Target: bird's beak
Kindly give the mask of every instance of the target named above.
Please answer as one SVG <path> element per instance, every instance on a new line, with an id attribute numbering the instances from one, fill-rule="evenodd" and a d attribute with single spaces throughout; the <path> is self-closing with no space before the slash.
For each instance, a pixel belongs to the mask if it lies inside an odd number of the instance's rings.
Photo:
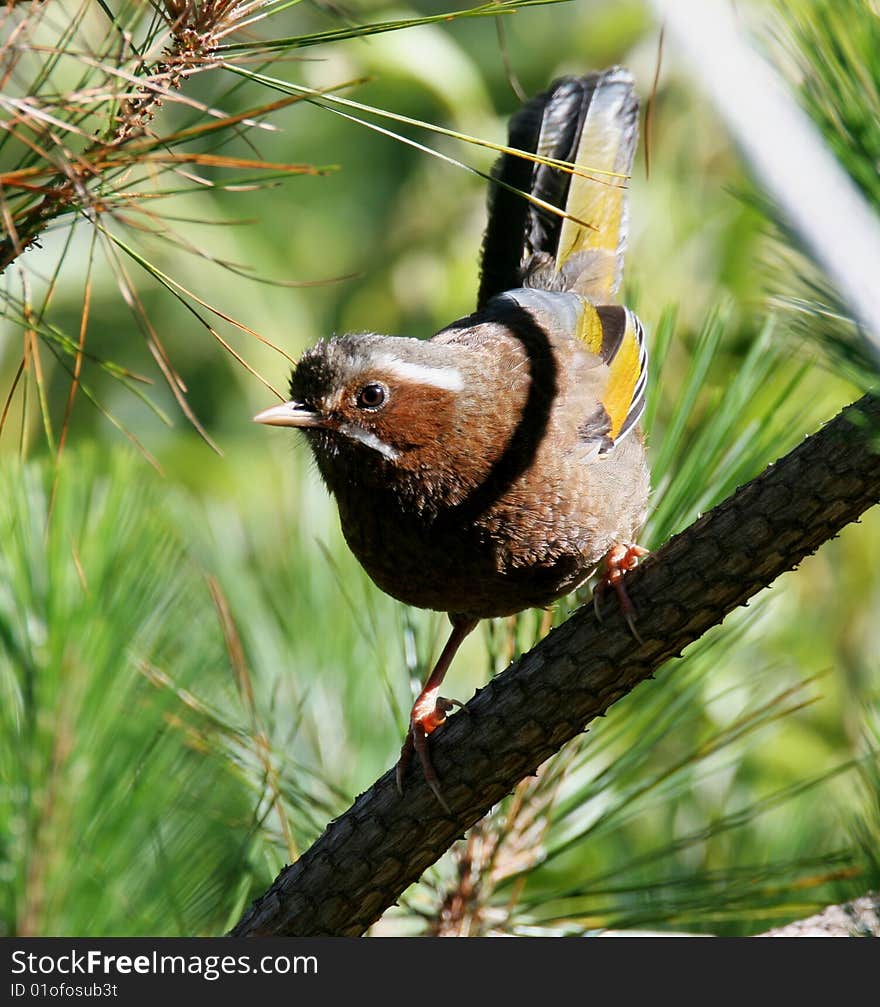
<path id="1" fill-rule="evenodd" d="M 253 417 L 253 422 L 269 425 L 300 428 L 311 428 L 323 426 L 324 420 L 320 413 L 295 401 L 289 401 L 282 404 L 276 405 L 264 410 Z"/>

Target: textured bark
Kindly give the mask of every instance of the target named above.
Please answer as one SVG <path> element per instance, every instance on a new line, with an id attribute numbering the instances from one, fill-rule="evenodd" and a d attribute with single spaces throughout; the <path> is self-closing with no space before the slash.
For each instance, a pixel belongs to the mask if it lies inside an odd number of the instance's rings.
<path id="1" fill-rule="evenodd" d="M 432 738 L 432 754 L 452 815 L 446 813 L 411 766 L 403 799 L 396 793 L 393 772 L 386 773 L 322 834 L 295 864 L 284 869 L 266 894 L 256 901 L 231 933 L 235 936 L 358 936 L 457 839 L 521 780 L 614 703 L 688 645 L 880 500 L 880 397 L 866 396 L 668 543 L 627 576 L 627 590 L 637 610 L 641 644 L 634 639 L 610 598 L 601 624 L 587 605 L 483 689 Z"/>

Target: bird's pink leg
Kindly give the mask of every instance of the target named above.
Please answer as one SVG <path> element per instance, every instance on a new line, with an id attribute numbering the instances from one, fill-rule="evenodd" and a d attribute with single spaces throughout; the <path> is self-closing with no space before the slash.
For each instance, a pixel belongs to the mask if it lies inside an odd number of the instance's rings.
<path id="1" fill-rule="evenodd" d="M 439 780 L 431 762 L 427 737 L 446 720 L 447 713 L 455 706 L 463 706 L 460 702 L 439 696 L 440 686 L 458 649 L 465 638 L 476 627 L 477 619 L 452 618 L 452 632 L 438 660 L 414 704 L 411 712 L 409 729 L 402 748 L 396 770 L 396 781 L 399 792 L 403 794 L 403 778 L 414 751 L 418 754 L 426 782 L 445 809 L 450 810 L 441 793 Z"/>
<path id="2" fill-rule="evenodd" d="M 595 586 L 593 594 L 593 603 L 597 618 L 601 619 L 600 604 L 606 590 L 611 586 L 616 593 L 621 611 L 634 637 L 641 643 L 642 641 L 635 627 L 635 609 L 626 591 L 624 580 L 626 572 L 635 568 L 640 558 L 648 554 L 649 550 L 637 545 L 619 543 L 615 543 L 609 550 L 604 559 L 604 573 Z"/>

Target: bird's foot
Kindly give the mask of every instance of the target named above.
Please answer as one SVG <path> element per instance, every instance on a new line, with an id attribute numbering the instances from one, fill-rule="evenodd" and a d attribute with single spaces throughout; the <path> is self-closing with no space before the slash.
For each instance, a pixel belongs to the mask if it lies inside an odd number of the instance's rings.
<path id="1" fill-rule="evenodd" d="M 627 593 L 624 581 L 625 573 L 635 568 L 640 558 L 648 554 L 648 550 L 640 546 L 615 543 L 604 557 L 604 574 L 598 581 L 593 592 L 593 604 L 597 618 L 601 621 L 600 604 L 605 593 L 609 587 L 613 588 L 617 596 L 620 609 L 633 636 L 639 643 L 643 642 L 636 628 L 635 621 L 635 609 Z"/>
<path id="2" fill-rule="evenodd" d="M 442 793 L 439 780 L 431 760 L 428 741 L 429 735 L 445 722 L 447 714 L 455 707 L 465 708 L 461 702 L 437 695 L 437 689 L 431 689 L 422 693 L 414 704 L 410 718 L 410 726 L 402 747 L 395 774 L 398 792 L 403 795 L 403 779 L 414 752 L 418 755 L 425 780 L 439 802 L 447 812 L 452 813 Z"/>

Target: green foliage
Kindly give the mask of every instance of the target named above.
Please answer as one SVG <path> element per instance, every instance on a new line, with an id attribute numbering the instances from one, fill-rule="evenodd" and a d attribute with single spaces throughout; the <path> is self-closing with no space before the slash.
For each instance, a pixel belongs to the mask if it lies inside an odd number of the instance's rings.
<path id="1" fill-rule="evenodd" d="M 135 84 L 170 83 L 167 51 L 177 38 L 151 4 L 125 3 L 75 6 L 68 22 L 37 5 L 32 35 L 47 48 L 1 52 L 19 63 L 5 98 L 28 99 L 19 128 L 0 137 L 3 210 L 36 227 L 44 189 L 83 158 L 95 166 L 76 202 L 60 203 L 40 241 L 4 272 L 0 375 L 9 394 L 0 412 L 0 894 L 3 932 L 71 934 L 217 933 L 396 757 L 412 692 L 436 655 L 444 619 L 398 606 L 372 586 L 344 546 L 334 511 L 301 445 L 247 423 L 285 382 L 292 357 L 321 334 L 354 329 L 426 334 L 472 308 L 489 148 L 504 139 L 504 121 L 515 106 L 491 15 L 503 13 L 504 52 L 531 94 L 558 74 L 623 61 L 649 94 L 657 36 L 639 3 L 485 4 L 447 28 L 433 9 L 404 14 L 404 32 L 379 2 L 357 10 L 357 29 L 322 5 L 267 3 L 249 34 L 223 36 L 225 67 L 193 63 L 153 109 L 148 131 L 121 136 Z M 504 802 L 378 925 L 375 932 L 587 933 L 610 926 L 750 932 L 876 885 L 876 718 L 880 537 L 876 512 L 627 698 Z M 655 547 L 790 447 L 853 395 L 846 379 L 819 372 L 789 336 L 791 317 L 767 318 L 761 237 L 772 211 L 731 196 L 746 184 L 713 113 L 667 71 L 656 94 L 650 179 L 636 175 L 626 293 L 650 329 L 652 370 L 647 424 L 655 490 L 646 541 Z M 784 13 L 800 64 L 809 109 L 869 198 L 876 193 L 877 16 L 869 5 L 811 0 Z M 461 699 L 589 597 L 584 590 L 554 609 L 487 624 L 458 655 L 448 689 Z M 774 293 L 799 300 L 803 331 L 813 343 L 839 305 L 793 283 L 791 269 Z M 449 914 L 466 878 L 473 881 L 465 919 Z M 175 424 L 182 410 L 223 455 Z M 71 115 L 61 143 L 40 115 Z M 49 170 L 23 138 L 53 144 Z M 141 454 L 119 450 L 120 430 Z"/>
<path id="2" fill-rule="evenodd" d="M 880 14 L 875 6 L 854 0 L 809 0 L 802 4 L 785 4 L 776 29 L 795 69 L 791 75 L 804 107 L 847 173 L 880 216 L 880 50 Z M 806 342 L 818 343 L 830 356 L 835 366 L 863 388 L 877 384 L 878 359 L 861 337 L 849 310 L 819 270 L 802 254 L 787 227 L 770 206 L 768 213 L 774 217 L 785 238 L 774 259 L 772 277 L 776 302 L 785 307 L 787 320 Z"/>
<path id="3" fill-rule="evenodd" d="M 143 468 L 130 462 L 105 469 L 87 451 L 56 472 L 49 465 L 7 465 L 0 494 L 0 532 L 4 546 L 0 564 L 0 677 L 3 695 L 0 745 L 3 929 L 8 934 L 210 933 L 228 913 L 229 892 L 238 888 L 249 852 L 250 801 L 223 760 L 205 758 L 200 736 L 215 716 L 199 704 L 184 704 L 185 691 L 197 678 L 219 708 L 228 704 L 231 685 L 203 582 L 162 510 L 156 486 L 146 486 Z M 177 691 L 157 688 L 159 669 L 173 667 Z"/>
<path id="4" fill-rule="evenodd" d="M 854 0 L 810 0 L 802 5 L 788 5 L 782 27 L 799 72 L 803 102 L 811 118 L 822 131 L 830 146 L 850 176 L 874 206 L 880 207 L 880 177 L 876 169 L 880 154 L 880 15 L 875 6 Z"/>

